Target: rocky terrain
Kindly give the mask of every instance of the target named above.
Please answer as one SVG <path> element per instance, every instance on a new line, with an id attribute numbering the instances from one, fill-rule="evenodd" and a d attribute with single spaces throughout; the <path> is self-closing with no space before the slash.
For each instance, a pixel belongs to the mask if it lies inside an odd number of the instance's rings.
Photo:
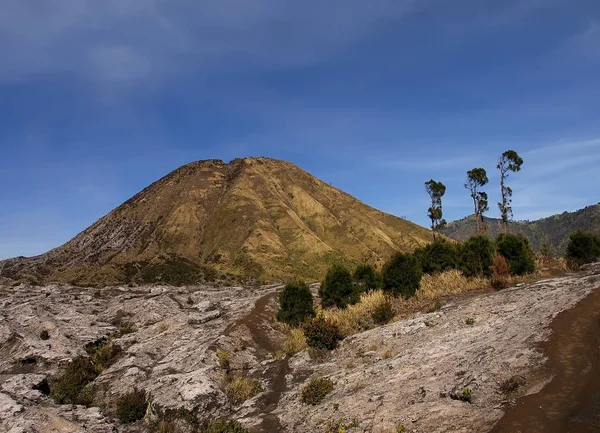
<path id="1" fill-rule="evenodd" d="M 579 273 L 500 291 L 447 299 L 440 310 L 413 316 L 348 338 L 333 353 L 312 360 L 307 350 L 285 359 L 276 355 L 283 337 L 273 319 L 279 286 L 212 288 L 203 286 L 185 287 L 151 286 L 86 289 L 66 285 L 32 286 L 5 286 L 0 289 L 0 432 L 145 432 L 160 413 L 185 409 L 204 418 L 235 417 L 254 432 L 325 432 L 337 423 L 352 425 L 346 431 L 392 433 L 402 424 L 408 432 L 488 432 L 517 396 L 538 391 L 550 379 L 543 369 L 544 357 L 537 344 L 549 337 L 551 321 L 559 312 L 572 307 L 600 286 L 600 264 Z M 43 378 L 57 373 L 88 344 L 99 341 L 127 323 L 130 327 L 128 333 L 117 334 L 113 342 L 122 350 L 94 381 L 95 407 L 56 405 L 46 394 Z M 115 399 L 134 388 L 147 390 L 152 396 L 145 422 L 125 426 L 113 419 Z M 232 399 L 223 382 L 224 367 L 216 355 L 219 348 L 230 356 L 226 369 L 259 381 L 263 392 L 243 403 Z M 299 402 L 299 393 L 311 377 L 326 377 L 334 382 L 333 390 L 319 405 L 311 406 Z M 508 380 L 517 377 L 522 386 L 516 392 L 503 391 Z M 458 400 L 464 387 L 472 391 L 471 403 Z M 48 339 L 39 338 L 43 330 L 48 331 Z"/>

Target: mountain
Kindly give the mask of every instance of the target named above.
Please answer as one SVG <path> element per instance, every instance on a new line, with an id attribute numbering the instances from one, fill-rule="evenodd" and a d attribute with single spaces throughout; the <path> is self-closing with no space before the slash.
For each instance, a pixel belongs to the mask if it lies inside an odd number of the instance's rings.
<path id="1" fill-rule="evenodd" d="M 541 249 L 542 245 L 547 244 L 555 254 L 561 255 L 565 252 L 570 234 L 578 230 L 590 232 L 600 236 L 600 203 L 572 212 L 566 212 L 534 221 L 510 222 L 509 227 L 509 232 L 526 235 L 535 250 Z M 442 233 L 449 237 L 461 241 L 466 240 L 476 232 L 474 217 L 471 216 L 449 223 Z M 485 223 L 487 227 L 487 234 L 494 238 L 504 231 L 501 219 L 485 218 Z"/>
<path id="2" fill-rule="evenodd" d="M 321 279 L 331 263 L 340 262 L 350 264 L 366 262 L 380 264 L 396 251 L 408 252 L 431 241 L 431 233 L 423 227 L 372 208 L 340 190 L 325 183 L 289 162 L 265 158 L 235 159 L 228 164 L 218 160 L 197 161 L 181 167 L 149 186 L 63 245 L 39 256 L 28 258 L 21 257 L 0 262 L 1 275 L 16 278 L 28 277 L 42 281 L 61 281 L 82 284 L 111 284 L 135 281 L 141 282 L 160 281 L 183 283 L 215 278 L 219 273 L 267 281 L 277 281 L 290 278 Z"/>

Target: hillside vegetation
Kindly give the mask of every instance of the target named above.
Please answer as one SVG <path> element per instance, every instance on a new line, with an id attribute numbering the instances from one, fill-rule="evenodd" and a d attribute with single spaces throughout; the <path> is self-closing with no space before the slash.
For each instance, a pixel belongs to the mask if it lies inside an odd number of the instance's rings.
<path id="1" fill-rule="evenodd" d="M 566 212 L 534 221 L 509 222 L 509 232 L 517 234 L 522 234 L 528 238 L 534 250 L 539 251 L 544 244 L 548 245 L 553 253 L 557 255 L 563 255 L 566 250 L 570 235 L 575 231 L 580 230 L 600 235 L 600 204 L 596 204 L 574 212 Z M 471 216 L 449 223 L 442 233 L 451 238 L 460 241 L 466 240 L 476 232 L 476 226 L 473 214 Z M 503 232 L 502 221 L 498 219 L 484 217 L 484 221 L 487 228 L 486 234 L 494 239 Z"/>
<path id="2" fill-rule="evenodd" d="M 80 284 L 104 284 L 160 281 L 178 285 L 213 279 L 225 274 L 265 281 L 278 281 L 292 277 L 311 280 L 322 279 L 328 267 L 335 263 L 350 265 L 365 263 L 379 265 L 396 252 L 410 252 L 429 243 L 433 237 L 428 230 L 415 224 L 374 209 L 338 189 L 327 184 L 291 163 L 267 158 L 234 159 L 229 165 L 219 160 L 197 161 L 181 167 L 146 188 L 62 246 L 36 257 L 12 259 L 3 263 L 3 276 L 15 278 L 27 277 L 39 281 L 62 281 Z"/>

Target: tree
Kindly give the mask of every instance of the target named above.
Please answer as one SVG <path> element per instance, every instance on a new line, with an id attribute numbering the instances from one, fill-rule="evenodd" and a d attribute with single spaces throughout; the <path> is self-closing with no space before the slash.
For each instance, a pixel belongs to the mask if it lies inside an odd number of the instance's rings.
<path id="1" fill-rule="evenodd" d="M 496 252 L 505 258 L 513 275 L 525 275 L 523 274 L 534 272 L 536 268 L 535 259 L 535 255 L 527 238 L 521 234 L 517 235 L 507 234 L 500 234 L 496 241 Z"/>
<path id="2" fill-rule="evenodd" d="M 339 308 L 344 308 L 359 301 L 360 297 L 360 292 L 359 287 L 355 284 L 349 271 L 343 265 L 334 265 L 327 273 L 324 281 L 319 288 L 319 295 L 321 298 L 322 307 L 327 308 L 335 306 Z"/>
<path id="3" fill-rule="evenodd" d="M 508 234 L 508 223 L 512 218 L 512 209 L 511 205 L 512 201 L 512 189 L 506 185 L 506 180 L 509 176 L 509 172 L 519 172 L 523 163 L 523 159 L 513 150 L 508 150 L 503 153 L 500 158 L 497 167 L 501 174 L 501 193 L 502 201 L 498 203 L 504 228 L 504 233 Z"/>
<path id="4" fill-rule="evenodd" d="M 436 240 L 436 232 L 439 236 L 440 231 L 446 226 L 446 222 L 443 218 L 442 205 L 442 198 L 446 191 L 446 187 L 443 183 L 432 180 L 425 182 L 425 188 L 431 199 L 431 206 L 428 210 L 428 215 L 432 223 L 431 227 L 433 232 L 433 239 Z"/>
<path id="5" fill-rule="evenodd" d="M 459 252 L 457 246 L 453 243 L 443 240 L 430 244 L 425 247 L 418 249 L 414 253 L 421 265 L 423 273 L 432 274 L 448 270 L 457 268 L 459 263 Z"/>
<path id="6" fill-rule="evenodd" d="M 315 316 L 313 301 L 313 296 L 307 284 L 303 282 L 294 282 L 286 285 L 279 296 L 280 307 L 277 316 L 277 320 L 287 323 L 293 326 L 298 326 L 307 319 Z"/>
<path id="7" fill-rule="evenodd" d="M 467 181 L 463 186 L 470 191 L 470 194 L 474 204 L 474 215 L 476 222 L 476 226 L 477 234 L 485 233 L 485 227 L 483 224 L 483 213 L 489 210 L 487 193 L 478 190 L 489 182 L 485 168 L 475 168 L 467 172 Z"/>
<path id="8" fill-rule="evenodd" d="M 422 276 L 422 270 L 418 260 L 413 254 L 399 254 L 392 257 L 390 261 L 385 264 L 383 270 L 383 286 L 384 290 L 390 292 L 396 296 L 400 295 L 406 298 L 413 296 L 419 287 Z"/>
<path id="9" fill-rule="evenodd" d="M 600 259 L 600 238 L 591 233 L 587 233 L 580 230 L 570 235 L 568 246 L 567 245 L 566 257 L 570 268 L 577 269 L 585 264 L 594 262 Z"/>

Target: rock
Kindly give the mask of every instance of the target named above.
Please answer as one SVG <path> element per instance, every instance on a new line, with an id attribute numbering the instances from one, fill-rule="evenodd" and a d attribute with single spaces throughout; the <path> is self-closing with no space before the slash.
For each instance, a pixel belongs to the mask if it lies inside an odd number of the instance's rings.
<path id="1" fill-rule="evenodd" d="M 222 313 L 220 310 L 215 310 L 200 314 L 196 313 L 190 314 L 188 318 L 188 323 L 192 325 L 204 324 L 205 323 L 220 317 Z"/>

